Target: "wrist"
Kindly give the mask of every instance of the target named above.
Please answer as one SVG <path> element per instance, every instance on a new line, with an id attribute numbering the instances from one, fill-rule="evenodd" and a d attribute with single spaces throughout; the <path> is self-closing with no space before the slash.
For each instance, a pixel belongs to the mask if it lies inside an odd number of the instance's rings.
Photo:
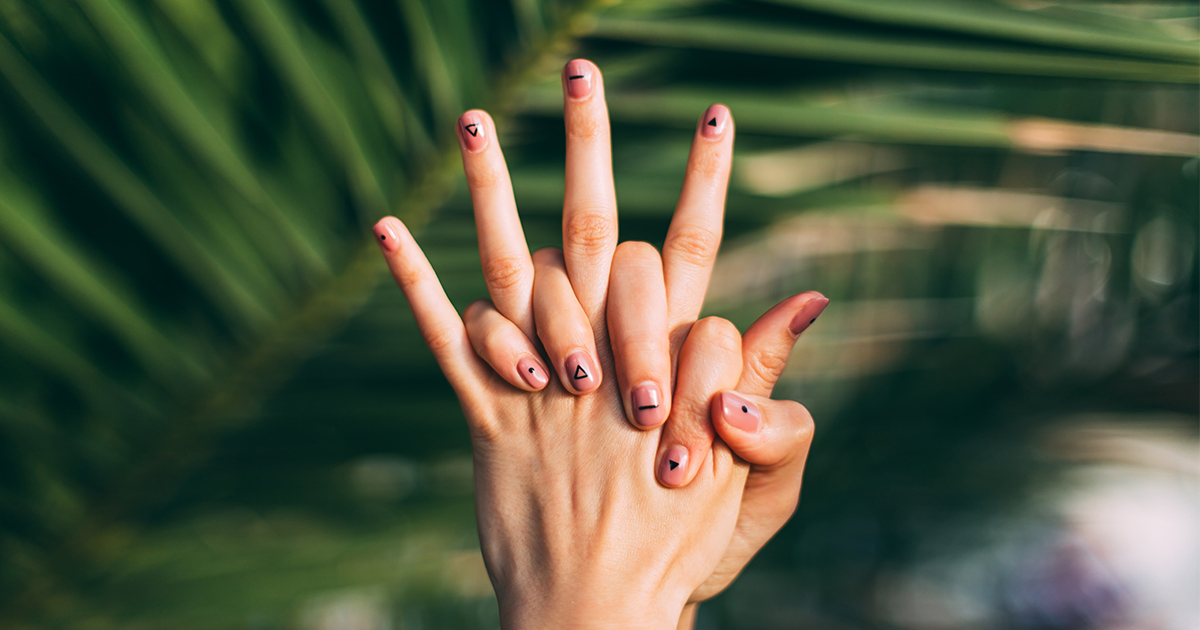
<path id="1" fill-rule="evenodd" d="M 522 602 L 500 602 L 501 625 L 504 630 L 539 630 L 547 628 L 566 628 L 584 630 L 672 630 L 677 628 L 684 609 L 684 598 L 660 597 L 655 599 L 637 598 L 624 598 L 622 594 L 606 594 L 594 589 L 583 589 L 569 595 Z"/>

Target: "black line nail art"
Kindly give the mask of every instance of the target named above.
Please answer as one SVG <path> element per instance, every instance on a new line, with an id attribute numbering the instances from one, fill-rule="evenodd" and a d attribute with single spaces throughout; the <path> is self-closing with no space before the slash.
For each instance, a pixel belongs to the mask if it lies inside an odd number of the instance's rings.
<path id="1" fill-rule="evenodd" d="M 658 407 L 658 405 L 648 405 L 644 406 L 641 406 L 636 409 L 641 410 L 653 409 Z"/>
<path id="2" fill-rule="evenodd" d="M 585 78 L 585 75 L 573 75 L 568 77 L 569 80 L 572 80 Z"/>

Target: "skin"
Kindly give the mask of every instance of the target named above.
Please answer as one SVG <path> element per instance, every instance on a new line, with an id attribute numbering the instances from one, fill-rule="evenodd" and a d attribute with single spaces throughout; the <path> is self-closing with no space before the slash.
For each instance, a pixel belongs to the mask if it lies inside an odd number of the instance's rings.
<path id="1" fill-rule="evenodd" d="M 813 427 L 810 415 L 798 403 L 768 399 L 797 338 L 828 302 L 813 291 L 791 297 L 768 311 L 742 337 L 730 323 L 713 317 L 696 322 L 719 244 L 734 132 L 728 109 L 714 104 L 699 121 L 681 195 L 661 254 L 647 243 L 618 243 L 607 111 L 600 72 L 591 62 L 575 59 L 563 71 L 567 156 L 562 250 L 528 251 L 493 122 L 484 111 L 470 110 L 458 121 L 464 166 L 475 209 L 482 265 L 491 300 L 474 303 L 459 317 L 404 224 L 388 216 L 375 229 L 394 277 L 408 298 L 425 339 L 458 394 L 471 429 L 475 459 L 477 508 L 484 556 L 498 596 L 505 627 L 593 627 L 691 627 L 696 603 L 721 592 L 794 511 Z M 658 389 L 653 409 L 635 409 L 634 389 Z M 681 460 L 683 472 L 666 467 L 669 453 Z"/>

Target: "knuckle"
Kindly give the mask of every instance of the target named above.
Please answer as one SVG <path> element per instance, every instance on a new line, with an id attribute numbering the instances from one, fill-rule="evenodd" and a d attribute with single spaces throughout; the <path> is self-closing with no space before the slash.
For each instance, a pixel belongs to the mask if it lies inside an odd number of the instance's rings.
<path id="1" fill-rule="evenodd" d="M 664 245 L 664 250 L 680 258 L 686 263 L 696 266 L 707 266 L 715 260 L 720 241 L 720 235 L 708 229 L 695 226 L 684 227 L 669 234 Z"/>
<path id="2" fill-rule="evenodd" d="M 647 242 L 641 241 L 626 241 L 619 244 L 614 255 L 614 260 L 618 259 L 622 262 L 631 263 L 644 262 L 648 263 L 653 262 L 657 262 L 661 267 L 661 259 L 658 251 L 654 246 Z"/>
<path id="3" fill-rule="evenodd" d="M 454 348 L 461 339 L 458 331 L 447 328 L 437 328 L 423 331 L 423 337 L 427 346 L 436 354 L 438 354 Z"/>
<path id="4" fill-rule="evenodd" d="M 728 161 L 724 151 L 715 148 L 708 151 L 702 151 L 687 163 L 687 176 L 705 179 L 711 179 L 723 174 L 725 165 Z"/>
<path id="5" fill-rule="evenodd" d="M 464 310 L 463 317 L 464 320 L 471 320 L 476 319 L 482 315 L 493 306 L 491 300 L 481 299 L 473 302 Z"/>
<path id="6" fill-rule="evenodd" d="M 747 362 L 746 368 L 761 384 L 773 384 L 783 372 L 787 364 L 787 357 L 773 352 L 766 352 L 750 358 Z"/>
<path id="7" fill-rule="evenodd" d="M 710 415 L 710 401 L 692 397 L 686 396 L 674 400 L 671 404 L 671 419 L 679 418 L 682 422 L 671 422 L 672 430 L 685 435 L 689 435 L 700 425 L 709 421 Z"/>
<path id="8" fill-rule="evenodd" d="M 813 438 L 815 430 L 815 423 L 810 413 L 804 405 L 794 401 L 784 401 L 784 412 L 788 420 L 787 434 L 792 443 L 800 445 L 810 444 Z"/>
<path id="9" fill-rule="evenodd" d="M 472 167 L 466 170 L 466 175 L 468 186 L 471 190 L 485 190 L 494 188 L 499 180 L 499 176 L 494 168 L 482 160 L 478 160 Z"/>
<path id="10" fill-rule="evenodd" d="M 564 227 L 564 243 L 587 254 L 597 253 L 603 251 L 615 237 L 615 227 L 607 212 L 603 212 L 596 210 L 577 210 L 572 212 Z"/>
<path id="11" fill-rule="evenodd" d="M 595 118 L 583 112 L 579 112 L 580 115 L 571 116 L 566 125 L 566 131 L 568 139 L 574 141 L 588 141 L 596 139 L 601 133 L 603 129 L 601 122 Z"/>
<path id="12" fill-rule="evenodd" d="M 693 326 L 690 335 L 697 335 L 697 340 L 709 345 L 715 346 L 720 350 L 727 352 L 741 352 L 740 334 L 732 323 L 720 317 L 710 316 L 696 322 Z"/>
<path id="13" fill-rule="evenodd" d="M 426 275 L 423 269 L 416 265 L 403 264 L 399 266 L 395 273 L 395 279 L 399 287 L 406 292 L 420 283 L 425 279 Z"/>
<path id="14" fill-rule="evenodd" d="M 626 360 L 635 359 L 641 362 L 656 362 L 660 357 L 667 358 L 667 350 L 660 339 L 650 335 L 632 334 L 624 338 L 613 342 L 621 357 Z"/>
<path id="15" fill-rule="evenodd" d="M 532 258 L 535 267 L 550 266 L 563 263 L 564 258 L 562 250 L 558 248 L 548 247 L 540 249 L 533 253 Z"/>
<path id="16" fill-rule="evenodd" d="M 490 289 L 500 291 L 507 291 L 515 288 L 522 284 L 527 275 L 525 258 L 513 256 L 488 259 L 483 264 L 483 272 L 486 284 Z"/>

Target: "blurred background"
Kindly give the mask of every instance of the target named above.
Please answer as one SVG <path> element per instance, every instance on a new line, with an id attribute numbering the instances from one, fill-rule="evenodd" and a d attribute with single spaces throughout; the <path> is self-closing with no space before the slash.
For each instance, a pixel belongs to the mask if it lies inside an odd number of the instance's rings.
<path id="1" fill-rule="evenodd" d="M 1195 2 L 1100 0 L 662 0 L 620 4 L 553 0 L 0 0 L 0 628 L 393 629 L 498 628 L 496 605 L 476 546 L 469 440 L 455 398 L 423 345 L 400 293 L 389 280 L 368 227 L 389 212 L 411 224 L 458 307 L 485 295 L 453 126 L 460 111 L 479 106 L 495 114 L 532 248 L 559 243 L 563 154 L 559 68 L 574 55 L 594 59 L 606 73 L 622 237 L 662 243 L 697 118 L 712 101 L 729 104 L 739 129 L 726 236 L 706 310 L 744 325 L 782 297 L 815 288 L 833 299 L 825 317 L 802 339 L 777 396 L 805 402 L 818 425 L 799 512 L 727 591 L 701 608 L 700 629 L 869 628 L 1189 629 L 1200 627 L 1200 518 L 1198 208 L 1200 11 Z"/>

